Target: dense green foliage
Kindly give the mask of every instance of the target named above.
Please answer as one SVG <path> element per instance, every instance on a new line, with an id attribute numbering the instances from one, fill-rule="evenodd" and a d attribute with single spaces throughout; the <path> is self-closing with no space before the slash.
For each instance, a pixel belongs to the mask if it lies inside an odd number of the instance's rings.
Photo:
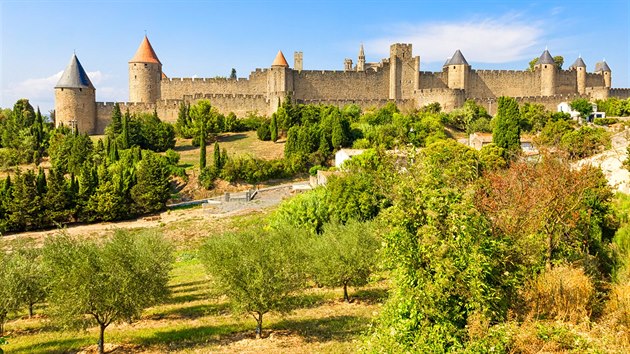
<path id="1" fill-rule="evenodd" d="M 556 65 L 557 69 L 561 70 L 564 63 L 564 57 L 562 56 L 554 56 L 553 58 L 554 62 Z M 528 70 L 533 72 L 539 60 L 539 57 L 536 57 L 529 62 Z"/>
<path id="2" fill-rule="evenodd" d="M 112 122 L 106 128 L 106 134 L 111 141 L 116 143 L 119 148 L 125 149 L 137 146 L 141 148 L 158 152 L 163 152 L 175 146 L 175 128 L 169 123 L 162 122 L 159 118 L 155 110 L 152 114 L 144 113 L 136 115 L 131 115 L 127 112 L 122 116 L 118 104 L 115 104 L 112 114 Z"/>
<path id="3" fill-rule="evenodd" d="M 520 121 L 521 121 L 519 108 L 516 100 L 510 97 L 500 97 L 498 100 L 497 114 L 495 118 L 493 133 L 493 143 L 497 146 L 506 150 L 506 152 L 510 158 L 514 157 L 520 149 Z"/>
<path id="4" fill-rule="evenodd" d="M 605 112 L 608 117 L 625 117 L 630 116 L 630 98 L 624 100 L 615 97 L 611 97 L 605 100 L 596 100 L 595 102 L 597 105 L 599 111 Z"/>
<path id="5" fill-rule="evenodd" d="M 152 233 L 133 234 L 125 231 L 117 231 L 112 238 L 101 243 L 74 238 L 63 234 L 47 239 L 44 248 L 44 262 L 50 281 L 49 303 L 51 314 L 61 324 L 69 328 L 84 328 L 95 322 L 100 326 L 99 353 L 104 353 L 104 331 L 112 323 L 138 319 L 142 310 L 163 300 L 169 293 L 167 284 L 173 259 L 170 245 L 164 241 L 162 237 Z"/>

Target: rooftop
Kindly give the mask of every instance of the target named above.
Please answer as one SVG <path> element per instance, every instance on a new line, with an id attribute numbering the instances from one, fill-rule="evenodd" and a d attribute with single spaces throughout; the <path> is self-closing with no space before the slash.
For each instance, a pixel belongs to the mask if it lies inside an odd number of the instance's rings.
<path id="1" fill-rule="evenodd" d="M 73 54 L 71 58 L 69 63 L 64 71 L 55 88 L 94 88 L 87 74 L 83 68 L 76 55 L 77 54 Z"/>
<path id="2" fill-rule="evenodd" d="M 154 63 L 161 64 L 146 35 L 145 36 L 138 49 L 133 57 L 128 63 Z"/>
<path id="3" fill-rule="evenodd" d="M 277 55 L 274 60 L 272 64 L 272 67 L 276 66 L 285 67 L 289 67 L 289 66 L 282 52 L 282 51 L 279 50 Z"/>

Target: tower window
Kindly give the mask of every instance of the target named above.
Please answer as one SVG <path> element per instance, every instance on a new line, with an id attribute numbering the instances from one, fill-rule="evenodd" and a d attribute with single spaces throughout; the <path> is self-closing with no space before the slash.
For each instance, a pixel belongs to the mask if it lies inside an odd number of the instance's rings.
<path id="1" fill-rule="evenodd" d="M 145 63 L 144 66 L 145 68 L 149 65 Z"/>
<path id="2" fill-rule="evenodd" d="M 453 69 L 456 69 L 456 66 L 453 66 Z"/>
<path id="3" fill-rule="evenodd" d="M 134 79 L 137 79 L 137 75 L 134 75 Z"/>
<path id="4" fill-rule="evenodd" d="M 547 68 L 547 65 L 544 65 L 544 68 Z"/>

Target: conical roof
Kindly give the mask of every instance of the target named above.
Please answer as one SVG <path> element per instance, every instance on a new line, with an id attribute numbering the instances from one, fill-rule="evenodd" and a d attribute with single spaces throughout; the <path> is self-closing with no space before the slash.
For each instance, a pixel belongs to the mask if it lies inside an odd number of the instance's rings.
<path id="1" fill-rule="evenodd" d="M 447 66 L 448 65 L 469 65 L 463 55 L 459 49 L 458 49 L 451 58 L 448 62 Z"/>
<path id="2" fill-rule="evenodd" d="M 128 63 L 154 63 L 161 64 L 146 35 L 145 36 L 138 49 L 133 57 Z"/>
<path id="3" fill-rule="evenodd" d="M 605 60 L 604 61 L 596 63 L 595 68 L 595 72 L 600 72 L 604 71 L 611 72 L 611 70 L 609 66 L 607 64 Z"/>
<path id="4" fill-rule="evenodd" d="M 577 68 L 579 67 L 586 68 L 586 65 L 580 55 L 570 67 L 571 68 Z"/>
<path id="5" fill-rule="evenodd" d="M 365 56 L 363 44 L 361 44 L 360 47 L 360 49 L 358 57 L 360 58 L 364 58 Z"/>
<path id="6" fill-rule="evenodd" d="M 69 63 L 64 71 L 55 88 L 94 88 L 94 87 L 89 78 L 75 54 L 73 54 L 71 58 Z"/>
<path id="7" fill-rule="evenodd" d="M 539 58 L 537 65 L 538 64 L 550 64 L 555 65 L 555 63 L 552 57 L 547 49 L 545 49 L 545 50 Z"/>
<path id="8" fill-rule="evenodd" d="M 278 53 L 274 60 L 272 64 L 272 67 L 276 66 L 285 67 L 289 67 L 289 66 L 282 52 L 283 51 L 278 51 Z"/>

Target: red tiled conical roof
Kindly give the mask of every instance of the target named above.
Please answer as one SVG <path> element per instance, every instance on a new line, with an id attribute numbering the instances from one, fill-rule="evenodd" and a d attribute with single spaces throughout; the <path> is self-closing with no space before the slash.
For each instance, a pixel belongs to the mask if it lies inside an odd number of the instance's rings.
<path id="1" fill-rule="evenodd" d="M 161 64 L 146 35 L 145 36 L 133 58 L 128 62 L 133 63 L 154 63 Z"/>
<path id="2" fill-rule="evenodd" d="M 274 60 L 272 64 L 272 67 L 277 66 L 285 67 L 289 67 L 289 66 L 282 52 L 283 51 L 278 51 L 278 53 Z"/>

